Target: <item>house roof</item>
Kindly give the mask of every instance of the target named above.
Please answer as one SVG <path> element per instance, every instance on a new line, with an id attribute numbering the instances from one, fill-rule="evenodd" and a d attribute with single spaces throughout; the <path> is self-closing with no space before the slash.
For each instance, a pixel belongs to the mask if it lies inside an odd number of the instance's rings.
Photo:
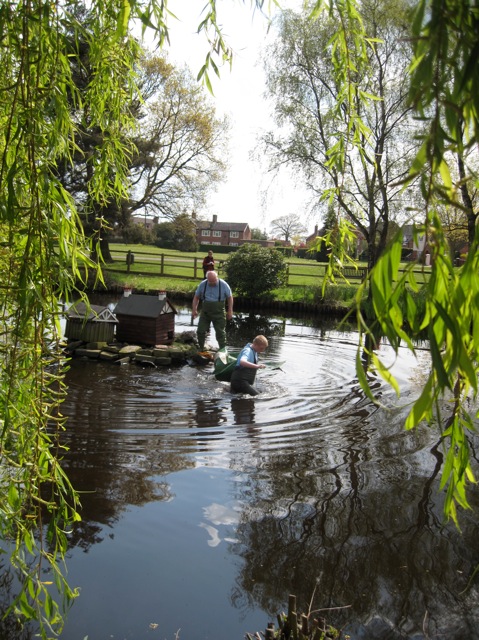
<path id="1" fill-rule="evenodd" d="M 134 294 L 122 297 L 116 306 L 114 311 L 116 315 L 132 316 L 150 318 L 155 318 L 162 314 L 171 313 L 177 313 L 176 308 L 166 299 L 160 300 L 157 296 L 147 295 Z"/>
<path id="2" fill-rule="evenodd" d="M 67 315 L 68 319 L 74 319 L 85 320 L 93 322 L 106 322 L 117 323 L 118 321 L 114 314 L 108 307 L 97 305 L 90 305 L 87 307 L 86 303 L 79 301 L 81 302 L 74 303 L 67 311 Z"/>
<path id="3" fill-rule="evenodd" d="M 206 229 L 221 231 L 245 231 L 249 227 L 248 223 L 242 222 L 234 223 L 228 222 L 196 221 L 196 225 L 199 230 Z"/>

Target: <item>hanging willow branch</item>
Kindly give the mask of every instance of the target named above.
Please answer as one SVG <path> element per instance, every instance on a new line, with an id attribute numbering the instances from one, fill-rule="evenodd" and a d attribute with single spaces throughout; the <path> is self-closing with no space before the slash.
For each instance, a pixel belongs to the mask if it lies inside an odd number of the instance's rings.
<path id="1" fill-rule="evenodd" d="M 463 184 L 454 184 L 448 160 L 450 156 L 461 158 L 466 149 L 479 149 L 479 73 L 476 61 L 479 44 L 479 13 L 474 3 L 449 0 L 439 3 L 422 0 L 415 5 L 411 18 L 411 39 L 414 47 L 410 67 L 410 104 L 421 121 L 427 125 L 418 143 L 418 151 L 403 187 L 407 189 L 414 179 L 419 181 L 423 200 L 417 204 L 417 234 L 424 234 L 431 251 L 431 270 L 420 285 L 415 276 L 416 263 L 412 263 L 399 274 L 403 232 L 397 233 L 360 288 L 357 297 L 357 313 L 360 336 L 357 359 L 357 375 L 366 394 L 375 401 L 364 370 L 363 352 L 367 353 L 369 365 L 398 391 L 398 386 L 390 370 L 369 345 L 376 344 L 378 327 L 396 352 L 402 343 L 414 353 L 414 338 L 427 332 L 431 354 L 431 369 L 421 395 L 413 404 L 405 426 L 412 429 L 422 422 L 439 425 L 442 431 L 445 454 L 441 487 L 446 489 L 445 514 L 458 524 L 457 507 L 468 508 L 467 485 L 475 481 L 469 459 L 468 433 L 474 430 L 479 369 L 479 253 L 477 227 L 471 238 L 467 259 L 461 268 L 455 266 L 437 211 L 441 204 L 461 211 L 463 206 L 459 198 Z M 368 38 L 361 21 L 359 4 L 354 0 L 338 0 L 327 7 L 341 16 L 334 39 L 338 53 L 332 58 L 337 80 L 342 87 L 343 103 L 349 105 L 350 111 L 347 143 L 360 151 L 367 134 L 361 127 L 360 104 L 365 105 L 372 98 L 357 91 L 352 71 L 355 63 L 365 63 L 365 45 L 382 46 Z M 372 318 L 364 317 L 360 308 L 368 287 L 374 313 Z M 332 272 L 335 261 L 344 262 L 343 248 L 330 243 Z M 337 149 L 337 167 L 345 166 L 346 144 Z M 326 8 L 323 0 L 315 3 L 313 18 Z M 425 302 L 423 312 L 415 303 L 418 296 Z M 355 102 L 347 97 L 353 94 L 360 99 Z M 479 176 L 473 175 L 472 180 L 478 185 Z M 350 52 L 344 52 L 346 41 Z"/>
<path id="2" fill-rule="evenodd" d="M 90 247 L 83 234 L 74 202 L 56 178 L 55 163 L 71 159 L 75 146 L 76 118 L 75 106 L 79 100 L 71 75 L 68 43 L 82 28 L 75 16 L 51 2 L 2 3 L 0 60 L 2 68 L 0 99 L 1 136 L 0 157 L 0 228 L 5 241 L 0 248 L 0 469 L 0 538 L 22 587 L 13 607 L 22 619 L 40 621 L 42 638 L 62 630 L 62 612 L 78 593 L 66 582 L 63 566 L 69 529 L 78 518 L 79 499 L 61 467 L 61 433 L 66 428 L 61 406 L 66 393 L 63 377 L 66 365 L 61 348 L 60 312 L 62 303 L 70 301 L 75 281 L 84 279 L 88 270 L 96 268 L 89 258 Z M 90 39 L 91 62 L 95 72 L 86 100 L 91 123 L 104 134 L 91 162 L 94 168 L 90 197 L 94 202 L 120 195 L 126 186 L 126 158 L 129 151 L 119 133 L 130 127 L 130 117 L 123 108 L 134 88 L 132 69 L 137 46 L 129 44 L 112 11 L 97 19 L 97 29 L 82 35 Z"/>

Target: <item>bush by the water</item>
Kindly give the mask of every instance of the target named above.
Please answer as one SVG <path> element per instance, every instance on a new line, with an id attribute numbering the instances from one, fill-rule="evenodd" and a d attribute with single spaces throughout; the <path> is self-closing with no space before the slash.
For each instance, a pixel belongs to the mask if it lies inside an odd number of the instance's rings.
<path id="1" fill-rule="evenodd" d="M 227 258 L 224 265 L 227 281 L 234 291 L 239 294 L 251 297 L 258 297 L 282 286 L 287 282 L 287 266 L 283 255 L 277 250 L 249 244 L 245 244 Z"/>

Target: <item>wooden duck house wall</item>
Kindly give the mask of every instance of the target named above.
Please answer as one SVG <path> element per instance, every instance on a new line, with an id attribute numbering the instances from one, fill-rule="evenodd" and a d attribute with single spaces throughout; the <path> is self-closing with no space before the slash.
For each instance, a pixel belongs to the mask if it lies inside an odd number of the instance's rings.
<path id="1" fill-rule="evenodd" d="M 118 303 L 115 309 L 115 315 L 118 320 L 118 324 L 116 332 L 117 340 L 121 342 L 136 343 L 152 346 L 159 344 L 167 345 L 173 343 L 175 332 L 175 318 L 176 310 L 166 297 L 161 299 L 155 296 L 135 295 L 124 296 Z"/>
<path id="2" fill-rule="evenodd" d="M 65 331 L 65 337 L 71 340 L 81 340 L 87 342 L 110 342 L 114 340 L 115 331 L 115 327 L 117 320 L 113 313 L 106 307 L 95 305 L 91 305 L 87 306 L 83 301 L 72 305 L 67 312 L 67 317 Z"/>

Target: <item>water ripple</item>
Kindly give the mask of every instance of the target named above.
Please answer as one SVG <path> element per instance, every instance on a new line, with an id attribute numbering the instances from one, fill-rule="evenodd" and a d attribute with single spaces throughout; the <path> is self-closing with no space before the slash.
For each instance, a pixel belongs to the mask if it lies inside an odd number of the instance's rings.
<path id="1" fill-rule="evenodd" d="M 340 438 L 346 423 L 350 429 L 356 424 L 365 425 L 378 409 L 364 395 L 358 383 L 354 366 L 358 338 L 352 333 L 332 332 L 320 335 L 306 327 L 290 326 L 282 337 L 272 339 L 265 360 L 283 363 L 280 369 L 268 368 L 258 372 L 256 384 L 261 393 L 255 398 L 230 394 L 229 384 L 215 380 L 212 366 L 184 366 L 159 369 L 132 364 L 120 367 L 100 361 L 74 360 L 67 376 L 69 392 L 63 411 L 75 422 L 75 428 L 96 423 L 99 437 L 102 431 L 121 434 L 126 446 L 135 449 L 135 437 L 139 448 L 144 446 L 144 438 L 164 438 L 163 447 L 184 451 L 185 441 L 192 441 L 192 450 L 207 443 L 210 451 L 231 451 L 240 446 L 245 437 L 262 441 L 262 446 L 273 449 L 294 442 L 299 447 L 308 448 L 311 434 L 322 433 L 329 438 Z M 407 392 L 414 369 L 420 368 L 417 362 L 405 356 L 395 364 L 395 371 Z M 383 403 L 394 405 L 395 400 L 392 389 L 372 378 L 371 385 Z M 387 345 L 381 348 L 387 358 Z"/>

